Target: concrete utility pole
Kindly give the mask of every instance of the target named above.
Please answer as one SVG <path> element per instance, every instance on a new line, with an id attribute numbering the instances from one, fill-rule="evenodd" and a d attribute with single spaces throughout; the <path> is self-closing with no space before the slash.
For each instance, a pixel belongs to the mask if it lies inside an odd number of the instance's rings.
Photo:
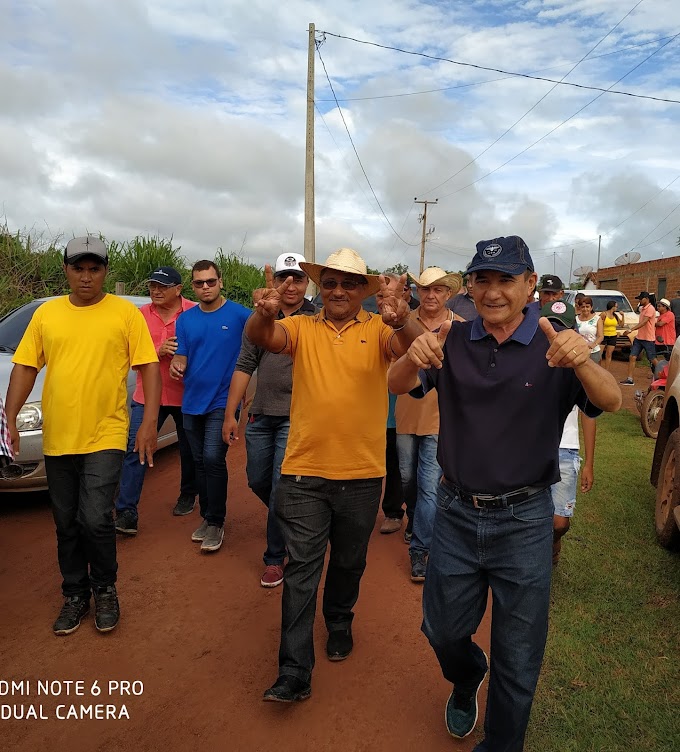
<path id="1" fill-rule="evenodd" d="M 600 266 L 600 261 L 601 241 L 601 235 L 599 235 L 598 238 L 598 246 L 597 265 L 597 269 L 599 272 Z"/>
<path id="2" fill-rule="evenodd" d="M 572 274 L 573 264 L 574 254 L 574 250 L 572 247 L 571 255 L 570 270 L 569 275 L 569 279 L 567 285 L 568 289 L 571 285 Z"/>
<path id="3" fill-rule="evenodd" d="M 309 23 L 308 65 L 306 125 L 305 192 L 304 225 L 304 240 L 303 253 L 307 262 L 315 263 L 315 207 L 314 184 L 314 86 L 315 60 L 315 24 Z M 310 282 L 310 290 L 314 295 L 317 287 Z"/>
<path id="4" fill-rule="evenodd" d="M 423 200 L 419 201 L 416 196 L 414 199 L 415 203 L 423 204 L 424 206 L 423 214 L 418 218 L 422 223 L 421 250 L 420 257 L 420 276 L 423 272 L 425 267 L 425 249 L 426 237 L 434 232 L 434 227 L 427 229 L 427 208 L 428 204 L 438 204 L 438 199 L 431 201 Z"/>

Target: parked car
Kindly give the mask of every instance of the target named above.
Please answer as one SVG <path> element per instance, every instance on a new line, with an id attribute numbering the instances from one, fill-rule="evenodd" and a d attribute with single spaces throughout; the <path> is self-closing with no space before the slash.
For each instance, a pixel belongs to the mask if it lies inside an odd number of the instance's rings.
<path id="1" fill-rule="evenodd" d="M 45 374 L 45 368 L 38 373 L 34 387 L 19 413 L 17 422 L 21 437 L 21 451 L 14 463 L 5 468 L 5 477 L 0 477 L 0 491 L 35 491 L 47 489 L 47 483 L 42 446 L 42 392 Z M 46 297 L 34 300 L 6 314 L 0 321 L 0 394 L 5 395 L 8 387 L 12 364 L 11 359 L 36 309 L 43 303 L 53 298 Z M 158 436 L 158 447 L 162 448 L 177 441 L 176 431 L 173 419 L 169 417 L 160 428 Z M 127 383 L 129 400 L 135 388 L 136 376 L 135 371 L 129 371 Z M 138 307 L 150 302 L 148 297 L 123 296 Z"/>
<path id="2" fill-rule="evenodd" d="M 631 326 L 636 325 L 639 321 L 637 310 L 633 308 L 625 295 L 617 290 L 593 289 L 584 289 L 580 290 L 568 290 L 564 292 L 564 299 L 573 306 L 577 294 L 581 293 L 593 299 L 593 312 L 605 312 L 608 301 L 615 301 L 617 305 L 617 312 L 623 316 L 624 325 Z M 617 327 L 616 351 L 625 350 L 630 351 L 631 341 L 623 327 Z"/>
<path id="3" fill-rule="evenodd" d="M 666 386 L 663 413 L 657 436 L 650 477 L 650 481 L 656 489 L 655 522 L 656 536 L 661 545 L 672 550 L 680 546 L 680 359 L 680 338 L 676 343 L 671 353 Z"/>

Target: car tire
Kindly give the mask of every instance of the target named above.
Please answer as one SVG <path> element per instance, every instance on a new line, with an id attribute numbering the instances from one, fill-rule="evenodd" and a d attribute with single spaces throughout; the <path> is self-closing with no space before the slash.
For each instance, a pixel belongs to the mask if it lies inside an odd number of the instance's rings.
<path id="1" fill-rule="evenodd" d="M 644 434 L 651 438 L 656 439 L 658 435 L 663 415 L 663 410 L 665 395 L 663 391 L 657 389 L 649 392 L 645 397 L 642 403 L 641 410 L 641 423 Z"/>
<path id="2" fill-rule="evenodd" d="M 680 531 L 676 523 L 674 511 L 680 504 L 680 429 L 675 429 L 670 435 L 664 450 L 656 491 L 655 528 L 658 542 L 667 549 L 674 550 L 680 546 Z"/>

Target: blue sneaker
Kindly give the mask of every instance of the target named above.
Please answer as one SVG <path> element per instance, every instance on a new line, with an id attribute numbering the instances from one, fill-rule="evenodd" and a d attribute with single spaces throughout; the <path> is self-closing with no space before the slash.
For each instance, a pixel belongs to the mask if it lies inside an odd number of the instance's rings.
<path id="1" fill-rule="evenodd" d="M 445 721 L 448 733 L 454 738 L 461 739 L 469 735 L 475 727 L 478 717 L 478 692 L 488 672 L 488 658 L 485 653 L 487 660 L 487 669 L 473 692 L 459 692 L 454 688 L 447 702 L 445 710 Z"/>

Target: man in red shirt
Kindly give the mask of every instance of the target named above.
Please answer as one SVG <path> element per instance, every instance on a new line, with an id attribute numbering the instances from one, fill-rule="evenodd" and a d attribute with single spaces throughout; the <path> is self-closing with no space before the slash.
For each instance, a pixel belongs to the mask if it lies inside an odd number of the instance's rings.
<path id="1" fill-rule="evenodd" d="M 676 331 L 675 318 L 671 308 L 670 300 L 662 297 L 657 306 L 659 315 L 655 323 L 657 361 L 660 358 L 668 358 L 676 339 Z"/>
<path id="2" fill-rule="evenodd" d="M 152 303 L 143 306 L 140 310 L 146 321 L 159 359 L 162 385 L 161 400 L 158 418 L 158 429 L 171 414 L 176 424 L 179 445 L 181 472 L 180 493 L 173 511 L 176 516 L 190 514 L 194 509 L 197 486 L 194 462 L 184 429 L 181 408 L 184 383 L 170 378 L 169 371 L 170 362 L 177 348 L 177 339 L 175 335 L 175 323 L 182 312 L 196 305 L 181 295 L 182 285 L 181 275 L 174 268 L 166 266 L 155 270 L 147 280 Z M 123 466 L 118 497 L 116 501 L 116 532 L 132 536 L 137 535 L 138 523 L 138 507 L 147 465 L 142 465 L 133 449 L 137 432 L 143 415 L 144 397 L 140 377 L 138 373 L 136 389 L 132 397 L 128 444 Z"/>
<path id="3" fill-rule="evenodd" d="M 639 301 L 639 324 L 625 328 L 629 331 L 637 330 L 637 334 L 632 344 L 629 360 L 628 373 L 627 378 L 619 383 L 625 385 L 634 385 L 633 375 L 637 356 L 644 350 L 651 365 L 656 358 L 655 336 L 655 324 L 656 310 L 650 302 L 650 293 L 642 290 L 635 299 Z"/>

